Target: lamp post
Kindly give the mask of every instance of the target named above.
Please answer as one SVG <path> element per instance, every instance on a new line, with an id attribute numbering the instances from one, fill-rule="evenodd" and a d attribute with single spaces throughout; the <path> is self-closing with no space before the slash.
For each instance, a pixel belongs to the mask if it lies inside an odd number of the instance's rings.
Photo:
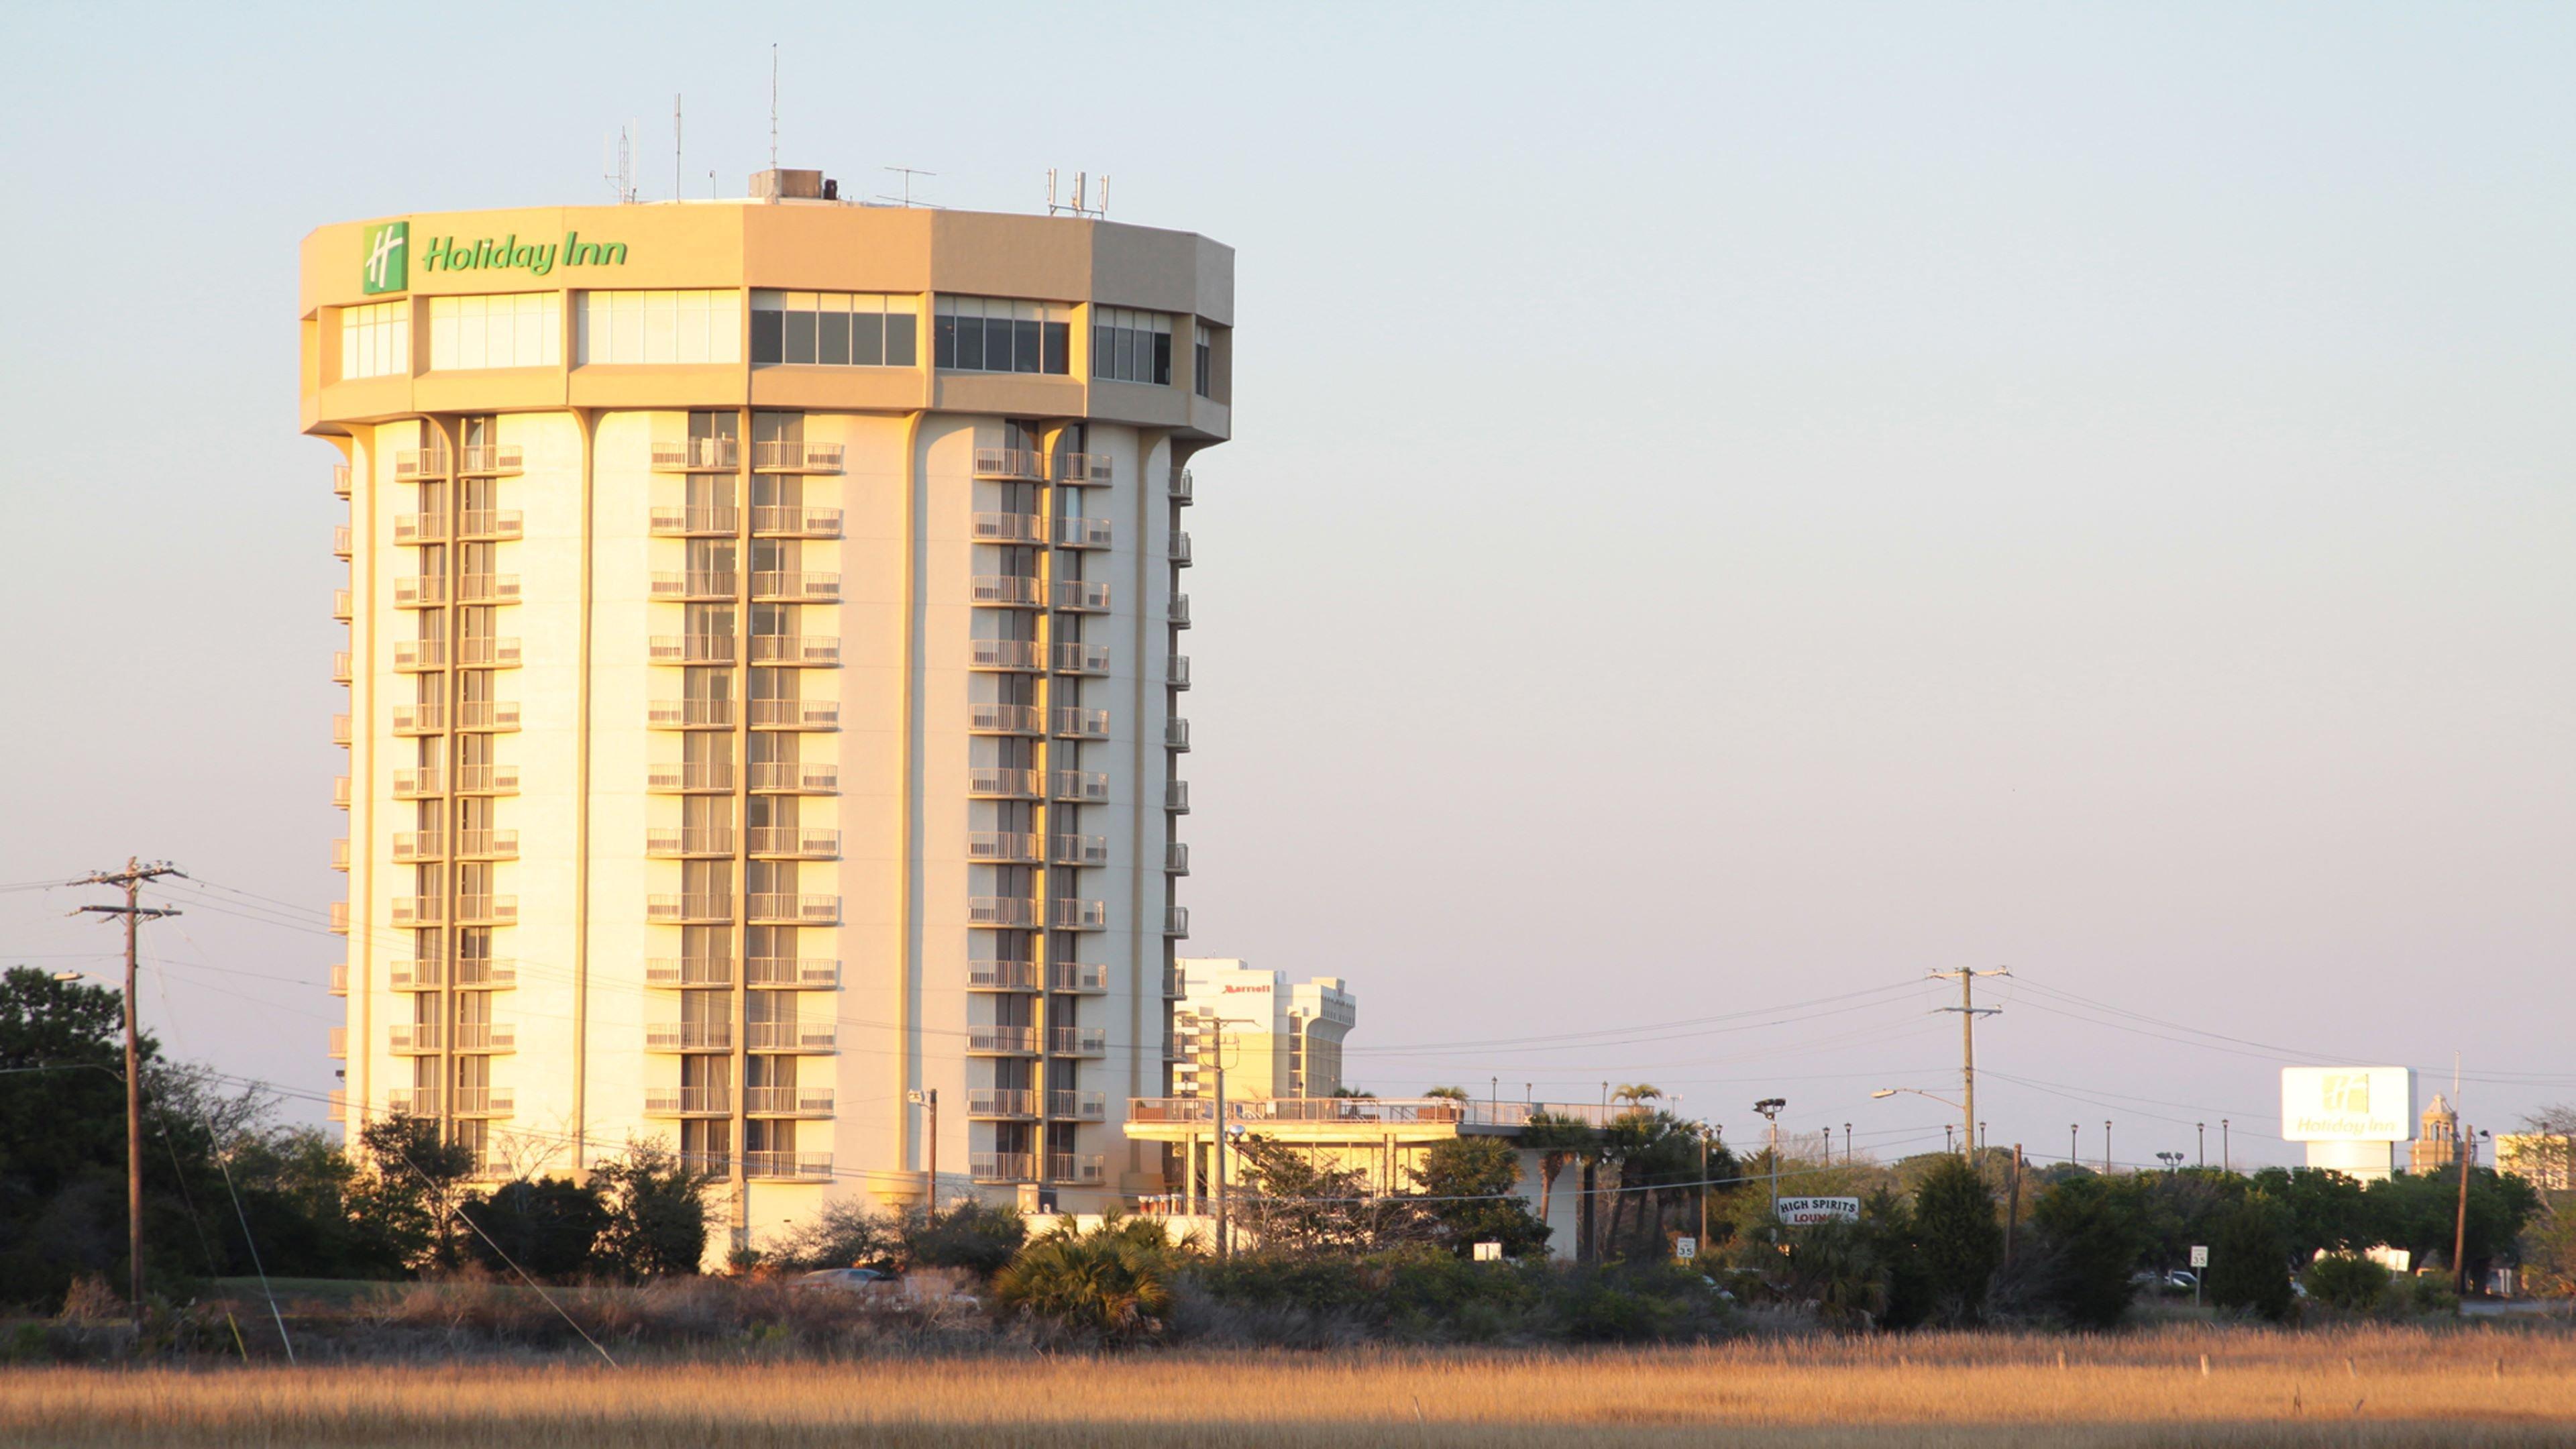
<path id="1" fill-rule="evenodd" d="M 2177 1151 L 2159 1151 L 2155 1155 L 2164 1166 L 2169 1175 L 2177 1170 L 2180 1162 L 2184 1159 L 2184 1154 Z"/>
<path id="2" fill-rule="evenodd" d="M 2195 1124 L 2197 1137 L 2197 1167 L 2205 1169 L 2206 1163 L 2205 1140 L 2205 1122 L 2199 1122 Z"/>
<path id="3" fill-rule="evenodd" d="M 1760 1099 L 1752 1107 L 1767 1120 L 1767 1151 L 1770 1161 L 1770 1196 L 1772 1216 L 1776 1224 L 1778 1213 L 1778 1191 L 1779 1165 L 1776 1123 L 1777 1115 L 1786 1105 L 1785 1099 L 1775 1098 Z"/>
<path id="4" fill-rule="evenodd" d="M 938 1098 L 936 1088 L 908 1090 L 907 1099 L 911 1104 L 924 1106 L 928 1112 L 927 1161 L 926 1219 L 932 1224 L 936 1223 L 938 1200 L 937 1160 L 938 1140 Z"/>
<path id="5" fill-rule="evenodd" d="M 1907 1088 L 1884 1088 L 1873 1091 L 1871 1095 L 1874 1100 L 1884 1099 L 1901 1094 L 1917 1095 L 1957 1110 L 1966 1110 L 1963 1104 L 1919 1089 Z M 1953 1138 L 1966 1129 L 1945 1126 L 1945 1152 L 1949 1150 Z M 1972 1141 L 1958 1142 L 1959 1149 L 1972 1161 L 1974 1146 Z"/>
<path id="6" fill-rule="evenodd" d="M 2078 1136 L 2080 1129 L 2079 1124 L 2070 1124 L 2070 1148 L 2068 1160 L 2070 1166 L 2078 1164 Z"/>

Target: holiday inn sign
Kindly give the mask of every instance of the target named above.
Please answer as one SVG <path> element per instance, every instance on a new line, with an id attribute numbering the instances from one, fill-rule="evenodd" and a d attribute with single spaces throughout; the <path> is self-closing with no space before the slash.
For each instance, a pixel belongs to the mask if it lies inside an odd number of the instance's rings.
<path id="1" fill-rule="evenodd" d="M 560 242 L 521 242 L 514 232 L 500 238 L 485 237 L 461 242 L 451 235 L 431 239 L 419 248 L 419 262 L 424 272 L 506 269 L 523 270 L 537 276 L 549 275 L 557 266 L 624 266 L 628 250 L 624 242 L 583 242 L 577 231 L 567 231 Z M 407 220 L 375 224 L 363 235 L 362 290 L 367 295 L 407 291 L 411 245 Z"/>

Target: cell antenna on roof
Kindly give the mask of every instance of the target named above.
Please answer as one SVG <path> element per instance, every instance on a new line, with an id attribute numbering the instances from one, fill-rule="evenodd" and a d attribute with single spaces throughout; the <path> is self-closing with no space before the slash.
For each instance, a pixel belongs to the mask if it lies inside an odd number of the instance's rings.
<path id="1" fill-rule="evenodd" d="M 1068 214 L 1081 218 L 1099 220 L 1106 219 L 1108 176 L 1104 175 L 1100 195 L 1100 205 L 1096 208 L 1086 205 L 1087 172 L 1076 172 L 1070 202 L 1058 202 L 1058 171 L 1051 167 L 1047 174 L 1047 215 Z"/>
<path id="2" fill-rule="evenodd" d="M 629 204 L 637 199 L 635 180 L 635 163 L 632 151 L 633 139 L 640 126 L 631 121 L 618 129 L 604 159 L 606 170 L 602 178 L 611 182 L 617 204 Z"/>
<path id="3" fill-rule="evenodd" d="M 682 199 L 684 194 L 684 158 L 682 112 L 682 96 L 675 93 L 674 106 L 674 201 Z"/>
<path id="4" fill-rule="evenodd" d="M 774 41 L 772 48 L 773 52 L 773 68 L 771 94 L 770 121 L 771 140 L 770 149 L 770 169 L 775 170 L 778 166 L 778 113 L 779 69 L 778 46 Z"/>

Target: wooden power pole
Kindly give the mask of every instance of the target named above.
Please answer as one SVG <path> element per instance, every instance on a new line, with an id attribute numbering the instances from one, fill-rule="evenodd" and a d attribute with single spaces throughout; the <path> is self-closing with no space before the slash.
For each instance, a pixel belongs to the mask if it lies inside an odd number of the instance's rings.
<path id="1" fill-rule="evenodd" d="M 78 908 L 82 912 L 123 917 L 124 953 L 123 1005 L 130 1309 L 138 1335 L 142 1327 L 144 1308 L 142 1141 L 137 983 L 137 930 L 140 920 L 179 915 L 176 909 L 142 907 L 137 899 L 140 883 L 163 876 L 184 874 L 165 862 L 146 867 L 132 857 L 123 871 L 97 873 L 73 884 L 121 885 L 125 897 L 123 905 L 91 905 Z"/>

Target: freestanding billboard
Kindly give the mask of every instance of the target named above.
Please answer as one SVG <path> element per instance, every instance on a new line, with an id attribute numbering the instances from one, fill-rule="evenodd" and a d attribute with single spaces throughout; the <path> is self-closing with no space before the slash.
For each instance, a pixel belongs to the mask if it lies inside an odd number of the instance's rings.
<path id="1" fill-rule="evenodd" d="M 2392 1143 L 2412 1139 L 2417 1118 L 2411 1068 L 2381 1066 L 2377 1067 L 2294 1067 L 2281 1070 L 2282 1136 L 2286 1141 Z"/>

